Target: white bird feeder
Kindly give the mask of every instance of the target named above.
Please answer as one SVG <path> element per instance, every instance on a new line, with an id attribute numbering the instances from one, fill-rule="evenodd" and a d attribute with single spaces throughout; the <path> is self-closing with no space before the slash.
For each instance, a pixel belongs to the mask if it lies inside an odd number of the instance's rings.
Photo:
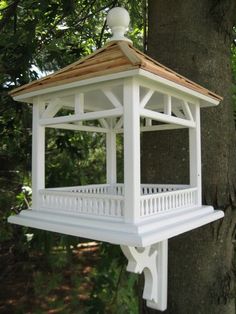
<path id="1" fill-rule="evenodd" d="M 17 101 L 33 104 L 32 210 L 23 210 L 17 215 L 9 217 L 9 222 L 17 224 L 121 245 L 122 250 L 128 260 L 128 271 L 140 273 L 144 270 L 145 284 L 143 296 L 147 301 L 149 307 L 160 310 L 165 310 L 167 306 L 167 265 L 168 239 L 177 235 L 209 223 L 223 217 L 223 212 L 202 204 L 201 174 L 200 107 L 217 106 L 222 98 L 165 67 L 133 47 L 131 41 L 123 36 L 129 24 L 129 14 L 124 8 L 114 8 L 108 14 L 107 21 L 114 35 L 103 48 L 55 73 L 13 90 L 11 95 Z M 90 132 L 100 132 L 106 134 L 106 184 L 98 184 L 58 188 L 45 188 L 45 128 L 54 128 Z M 160 181 L 153 184 L 142 184 L 140 177 L 140 132 L 172 130 L 186 127 L 189 131 L 189 185 L 166 184 Z M 123 134 L 124 142 L 124 183 L 117 183 L 116 150 L 116 136 L 119 132 Z M 61 110 L 65 108 L 71 112 L 67 115 L 62 115 Z M 84 121 L 90 121 L 89 127 Z M 91 121 L 97 121 L 92 127 Z"/>

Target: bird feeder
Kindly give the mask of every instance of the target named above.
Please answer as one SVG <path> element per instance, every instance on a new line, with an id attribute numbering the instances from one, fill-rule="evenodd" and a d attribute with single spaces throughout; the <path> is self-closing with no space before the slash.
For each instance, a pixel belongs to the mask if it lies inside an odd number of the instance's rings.
<path id="1" fill-rule="evenodd" d="M 127 271 L 140 273 L 144 270 L 145 282 L 143 297 L 149 307 L 165 311 L 167 304 L 167 265 L 168 239 L 216 220 L 223 217 L 223 212 L 202 204 L 201 171 L 200 108 L 219 105 L 221 97 L 167 68 L 133 47 L 132 42 L 124 36 L 129 23 L 129 15 L 125 9 L 116 7 L 108 13 L 107 22 L 114 34 L 105 46 L 87 57 L 45 77 L 13 90 L 11 94 L 16 101 L 33 104 L 32 167 L 32 208 L 9 218 L 9 222 L 21 225 L 107 242 L 119 245 L 128 260 Z M 45 188 L 45 128 L 53 128 L 89 132 L 97 132 L 104 133 L 106 137 L 106 184 L 97 184 L 77 186 Z M 140 177 L 140 132 L 155 132 L 174 129 L 187 128 L 189 135 L 189 183 L 185 185 L 159 183 L 153 184 L 142 184 Z M 124 183 L 117 183 L 116 148 L 116 135 L 123 133 L 124 145 Z"/>

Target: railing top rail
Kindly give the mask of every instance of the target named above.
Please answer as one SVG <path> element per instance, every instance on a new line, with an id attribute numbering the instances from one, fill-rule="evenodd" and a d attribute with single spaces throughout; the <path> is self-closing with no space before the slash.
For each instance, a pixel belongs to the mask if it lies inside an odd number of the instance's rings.
<path id="1" fill-rule="evenodd" d="M 141 199 L 150 199 L 158 197 L 168 196 L 173 195 L 183 194 L 191 192 L 193 192 L 197 191 L 197 188 L 190 188 L 188 189 L 172 191 L 163 192 L 152 194 L 141 195 Z"/>
<path id="2" fill-rule="evenodd" d="M 152 184 L 144 183 L 146 184 L 141 184 L 141 187 L 156 187 L 171 188 L 175 188 L 173 187 L 182 188 L 189 188 L 190 186 L 191 185 L 177 184 Z"/>
<path id="3" fill-rule="evenodd" d="M 43 190 L 39 190 L 39 193 L 42 195 L 56 195 L 61 196 L 80 197 L 94 198 L 101 199 L 111 199 L 118 200 L 122 200 L 125 198 L 121 195 L 106 194 L 94 193 L 84 193 L 78 192 L 78 195 L 76 192 L 64 191 L 63 190 L 63 195 L 61 194 L 61 190 L 44 189 Z"/>
<path id="4" fill-rule="evenodd" d="M 67 190 L 65 191 L 69 190 L 74 189 L 92 188 L 96 188 L 109 187 L 112 185 L 108 184 L 92 184 L 90 185 L 71 186 L 61 187 L 47 188 L 43 190 L 47 190 L 54 191 L 61 190 L 59 191 L 63 190 Z"/>

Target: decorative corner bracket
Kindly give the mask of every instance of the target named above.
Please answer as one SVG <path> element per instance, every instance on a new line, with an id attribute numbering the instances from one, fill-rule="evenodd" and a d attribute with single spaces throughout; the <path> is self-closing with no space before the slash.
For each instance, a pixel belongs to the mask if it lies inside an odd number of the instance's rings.
<path id="1" fill-rule="evenodd" d="M 163 241 L 143 248 L 139 247 L 121 246 L 122 251 L 128 260 L 127 271 L 141 274 L 140 273 L 144 272 L 144 285 L 143 298 L 147 300 L 147 305 L 148 307 L 162 311 L 166 310 L 167 306 L 167 289 L 168 255 L 168 239 Z"/>

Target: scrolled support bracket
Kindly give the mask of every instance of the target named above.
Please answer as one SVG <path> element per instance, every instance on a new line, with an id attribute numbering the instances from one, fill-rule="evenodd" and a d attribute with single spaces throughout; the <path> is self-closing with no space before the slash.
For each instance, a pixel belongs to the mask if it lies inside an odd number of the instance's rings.
<path id="1" fill-rule="evenodd" d="M 139 247 L 121 246 L 122 251 L 128 260 L 127 271 L 141 274 L 140 273 L 144 272 L 144 285 L 143 298 L 147 300 L 147 305 L 148 307 L 162 311 L 166 310 L 167 306 L 167 284 L 168 262 L 168 240 L 165 240 L 143 248 Z"/>

